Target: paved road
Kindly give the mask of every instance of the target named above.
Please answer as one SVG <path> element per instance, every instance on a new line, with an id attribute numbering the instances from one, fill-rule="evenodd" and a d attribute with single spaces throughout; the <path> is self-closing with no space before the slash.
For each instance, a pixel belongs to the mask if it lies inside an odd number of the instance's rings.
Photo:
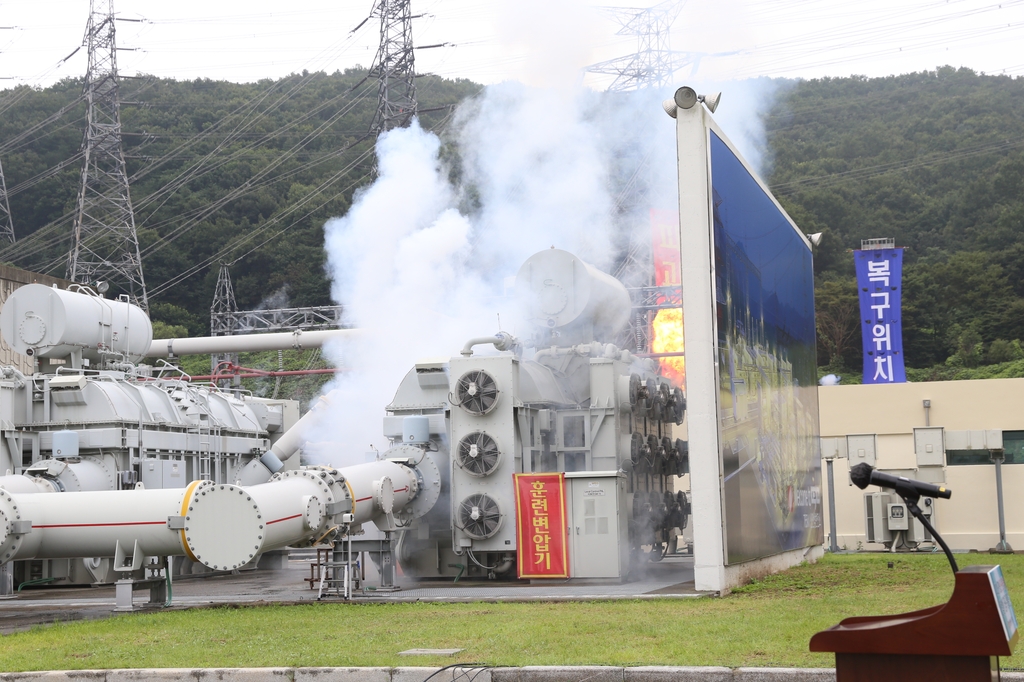
<path id="1" fill-rule="evenodd" d="M 570 581 L 536 583 L 520 582 L 476 582 L 406 581 L 394 592 L 366 591 L 356 597 L 360 602 L 459 601 L 540 601 L 694 597 L 692 558 L 672 557 L 648 566 L 647 574 L 635 581 L 619 584 L 582 584 Z M 304 579 L 309 577 L 311 558 L 296 552 L 283 570 L 258 570 L 206 576 L 191 576 L 174 580 L 171 609 L 201 608 L 227 604 L 304 603 L 316 601 L 317 594 Z M 0 600 L 0 633 L 24 630 L 34 625 L 63 621 L 85 620 L 111 617 L 115 604 L 114 586 L 27 589 L 12 599 Z M 142 591 L 135 594 L 136 606 L 147 610 L 148 591 Z M 328 595 L 324 599 L 342 601 L 337 597 Z"/>

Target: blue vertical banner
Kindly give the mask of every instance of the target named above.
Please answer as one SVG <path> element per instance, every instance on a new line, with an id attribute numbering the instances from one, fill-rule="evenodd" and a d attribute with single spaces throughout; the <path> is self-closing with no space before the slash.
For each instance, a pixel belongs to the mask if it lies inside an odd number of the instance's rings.
<path id="1" fill-rule="evenodd" d="M 904 383 L 906 379 L 902 344 L 901 303 L 902 248 L 888 248 L 875 250 L 856 250 L 854 254 L 860 306 L 863 347 L 863 384 L 892 383 Z"/>

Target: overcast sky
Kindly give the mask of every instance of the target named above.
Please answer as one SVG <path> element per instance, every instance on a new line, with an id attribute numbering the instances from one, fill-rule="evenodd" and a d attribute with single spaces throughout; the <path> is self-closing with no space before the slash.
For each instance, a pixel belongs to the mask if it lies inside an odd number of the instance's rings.
<path id="1" fill-rule="evenodd" d="M 1024 75 L 1024 0 L 688 0 L 672 27 L 672 48 L 700 54 L 699 62 L 675 75 L 678 83 L 696 80 L 723 81 L 760 76 L 808 78 L 857 74 L 875 76 L 933 69 L 939 65 L 966 66 L 985 73 Z M 351 32 L 371 12 L 373 0 L 299 0 L 289 3 L 266 0 L 175 0 L 115 0 L 119 70 L 125 77 L 143 73 L 178 79 L 208 78 L 244 82 L 278 77 L 305 69 L 333 71 L 372 63 L 378 40 L 378 25 L 374 20 Z M 419 46 L 442 44 L 446 46 L 416 51 L 416 70 L 488 83 L 514 79 L 534 84 L 575 77 L 580 66 L 637 51 L 636 37 L 615 35 L 619 27 L 595 0 L 412 0 L 413 13 L 425 15 L 414 22 L 414 42 Z M 82 42 L 89 0 L 0 0 L 0 79 L 0 89 L 18 84 L 47 85 L 61 78 L 82 76 L 86 68 L 85 49 L 63 62 Z M 609 82 L 589 75 L 585 83 L 600 90 Z"/>

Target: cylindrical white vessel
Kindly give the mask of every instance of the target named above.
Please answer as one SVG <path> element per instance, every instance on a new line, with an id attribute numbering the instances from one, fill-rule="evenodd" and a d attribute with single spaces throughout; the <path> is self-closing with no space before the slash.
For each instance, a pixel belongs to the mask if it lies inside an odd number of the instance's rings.
<path id="1" fill-rule="evenodd" d="M 123 356 L 131 363 L 143 358 L 152 344 L 152 328 L 149 318 L 143 310 L 125 301 L 110 300 L 95 295 L 49 287 L 39 284 L 30 284 L 14 290 L 0 311 L 0 332 L 11 347 L 19 353 L 48 358 L 65 358 L 80 350 L 83 358 L 98 362 L 103 354 L 114 354 Z"/>
<path id="2" fill-rule="evenodd" d="M 628 292 L 620 281 L 590 265 L 568 252 L 557 249 L 549 249 L 534 254 L 521 267 L 516 276 L 516 290 L 526 307 L 527 320 L 540 327 L 551 329 L 561 329 L 580 324 L 591 324 L 598 338 L 612 336 L 627 324 L 632 307 Z"/>
<path id="3" fill-rule="evenodd" d="M 115 556 L 118 545 L 131 557 L 137 545 L 142 556 L 171 556 L 185 554 L 180 532 L 171 528 L 168 518 L 180 516 L 183 502 L 198 485 L 194 484 L 187 489 L 159 490 L 99 491 L 56 494 L 0 494 L 0 517 L 6 517 L 6 532 L 0 520 L 0 562 L 37 558 L 62 558 Z"/>
<path id="4" fill-rule="evenodd" d="M 302 469 L 278 475 L 268 483 L 245 487 L 196 480 L 183 489 L 77 492 L 49 495 L 0 491 L 0 562 L 37 558 L 118 557 L 124 561 L 150 556 L 186 556 L 218 571 L 241 567 L 262 552 L 318 539 L 340 522 L 340 514 L 350 510 L 357 525 L 402 510 L 418 493 L 417 473 L 407 466 L 389 461 L 378 461 L 334 471 L 318 468 Z"/>
<path id="5" fill-rule="evenodd" d="M 383 460 L 344 468 L 340 470 L 352 495 L 354 523 L 366 523 L 381 515 L 400 511 L 416 495 L 418 485 L 415 473 L 409 468 L 391 461 Z"/>

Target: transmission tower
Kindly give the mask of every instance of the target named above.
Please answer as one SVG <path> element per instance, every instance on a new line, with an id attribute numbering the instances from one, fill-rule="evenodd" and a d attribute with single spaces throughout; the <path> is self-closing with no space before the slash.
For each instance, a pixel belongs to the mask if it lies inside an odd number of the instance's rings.
<path id="1" fill-rule="evenodd" d="M 85 79 L 84 92 L 88 110 L 86 130 L 83 143 L 84 161 L 74 223 L 74 242 L 69 256 L 67 278 L 74 282 L 93 283 L 100 280 L 109 281 L 128 294 L 133 302 L 148 311 L 148 304 L 122 146 L 113 0 L 90 0 L 90 13 L 84 40 L 88 50 L 88 68 Z"/>
<path id="2" fill-rule="evenodd" d="M 615 35 L 631 35 L 637 37 L 637 51 L 633 54 L 590 65 L 586 69 L 589 73 L 614 75 L 615 79 L 609 87 L 608 91 L 625 91 L 670 84 L 673 74 L 686 64 L 696 62 L 700 55 L 694 53 L 673 51 L 670 46 L 670 31 L 686 0 L 666 0 L 650 8 L 602 7 L 621 27 Z"/>
<path id="3" fill-rule="evenodd" d="M 9 240 L 12 244 L 16 241 L 13 226 L 13 222 L 10 211 L 5 181 L 3 171 L 2 163 L 0 163 L 0 240 Z"/>
<path id="4" fill-rule="evenodd" d="M 416 96 L 411 4 L 410 0 L 378 0 L 371 16 L 380 18 L 380 37 L 378 51 L 370 75 L 378 81 L 378 107 L 370 129 L 373 134 L 378 135 L 393 128 L 408 126 L 418 109 Z"/>
<path id="5" fill-rule="evenodd" d="M 670 85 L 675 72 L 688 63 L 696 63 L 700 55 L 695 53 L 672 51 L 670 43 L 671 28 L 686 0 L 666 0 L 649 8 L 602 7 L 621 26 L 616 35 L 636 35 L 637 49 L 633 54 L 590 65 L 586 72 L 616 76 L 607 90 L 620 92 Z M 640 352 L 649 351 L 649 325 L 654 313 L 677 295 L 655 287 L 650 209 L 655 202 L 651 194 L 651 158 L 654 147 L 649 145 L 637 162 L 637 166 L 617 198 L 616 205 L 620 214 L 631 217 L 636 222 L 631 227 L 628 249 L 614 274 L 629 287 L 635 303 L 628 339 L 622 341 Z"/>
<path id="6" fill-rule="evenodd" d="M 211 317 L 211 336 L 230 335 L 234 333 L 231 314 L 237 312 L 237 307 L 229 270 L 229 264 L 221 263 L 214 296 L 210 309 Z"/>
<path id="7" fill-rule="evenodd" d="M 214 296 L 210 310 L 210 336 L 233 335 L 235 331 L 233 313 L 237 312 L 237 308 L 228 263 L 221 263 Z M 211 354 L 211 373 L 216 374 L 220 365 L 225 362 L 237 365 L 239 358 L 237 353 Z M 240 386 L 240 379 L 236 378 L 234 383 Z"/>

